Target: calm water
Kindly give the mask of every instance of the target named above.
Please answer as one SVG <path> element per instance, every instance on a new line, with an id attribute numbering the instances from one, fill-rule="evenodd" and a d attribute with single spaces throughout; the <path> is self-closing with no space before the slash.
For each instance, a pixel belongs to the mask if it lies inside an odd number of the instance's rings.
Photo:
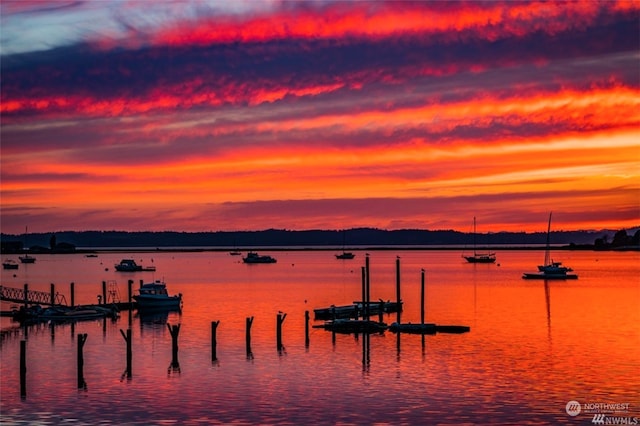
<path id="1" fill-rule="evenodd" d="M 627 410 L 609 415 L 640 419 L 640 253 L 557 252 L 554 257 L 573 267 L 581 278 L 564 282 L 525 281 L 520 278 L 523 271 L 533 271 L 543 258 L 543 251 L 498 251 L 498 265 L 467 265 L 456 251 L 371 251 L 371 299 L 395 299 L 396 256 L 400 256 L 404 322 L 420 322 L 420 269 L 426 269 L 426 322 L 471 326 L 470 333 L 427 336 L 384 334 L 371 336 L 369 342 L 361 336 L 333 334 L 321 329 L 311 329 L 309 347 L 305 346 L 304 311 L 333 304 L 342 304 L 361 299 L 361 271 L 366 253 L 358 252 L 354 260 L 337 261 L 331 251 L 297 251 L 265 252 L 278 258 L 278 264 L 247 265 L 225 252 L 100 254 L 96 259 L 79 255 L 39 256 L 36 265 L 21 265 L 18 271 L 2 271 L 3 286 L 49 291 L 51 282 L 69 299 L 69 282 L 75 282 L 76 303 L 95 303 L 103 281 L 116 280 L 123 300 L 127 298 L 127 279 L 165 279 L 170 293 L 183 293 L 183 311 L 153 318 L 132 317 L 133 349 L 132 379 L 122 378 L 126 365 L 126 346 L 120 331 L 130 327 L 126 311 L 119 319 L 52 326 L 45 324 L 21 329 L 7 318 L 2 318 L 2 330 L 18 328 L 1 339 L 1 424 L 14 424 L 394 424 L 592 424 L 592 412 L 570 417 L 565 409 L 568 402 L 630 404 Z M 157 273 L 116 273 L 112 265 L 127 256 L 157 268 Z M 85 389 L 77 389 L 76 366 L 77 335 L 88 333 L 84 349 Z M 27 398 L 20 398 L 19 373 L 20 340 L 27 341 Z M 171 336 L 165 324 L 181 324 L 179 339 L 179 371 L 172 369 Z M 283 324 L 283 351 L 276 348 L 276 316 L 280 310 L 288 315 Z M 211 360 L 211 321 L 221 320 L 217 332 L 217 362 Z M 251 337 L 252 358 L 246 355 L 245 320 L 254 316 Z M 397 319 L 394 313 L 384 317 L 389 324 Z"/>

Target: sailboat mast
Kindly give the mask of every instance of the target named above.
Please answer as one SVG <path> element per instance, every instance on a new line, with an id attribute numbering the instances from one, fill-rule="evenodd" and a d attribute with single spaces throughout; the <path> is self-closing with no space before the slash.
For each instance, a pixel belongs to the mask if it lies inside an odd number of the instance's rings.
<path id="1" fill-rule="evenodd" d="M 550 226 L 551 222 L 552 212 L 550 212 L 548 223 L 547 237 L 546 244 L 545 256 L 544 265 L 548 265 L 551 263 L 550 260 Z"/>
<path id="2" fill-rule="evenodd" d="M 476 218 L 474 215 L 474 225 L 473 238 L 474 252 L 474 256 L 476 256 Z"/>

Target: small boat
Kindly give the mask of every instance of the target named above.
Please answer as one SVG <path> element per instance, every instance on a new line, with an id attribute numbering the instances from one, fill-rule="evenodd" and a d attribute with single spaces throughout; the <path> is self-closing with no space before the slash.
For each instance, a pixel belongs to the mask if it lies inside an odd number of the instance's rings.
<path id="1" fill-rule="evenodd" d="M 110 316 L 114 318 L 118 316 L 115 310 L 109 308 L 93 306 L 88 307 L 67 308 L 69 307 L 52 307 L 44 309 L 44 310 L 39 317 L 40 320 L 49 321 L 75 321 L 96 319 L 108 317 Z"/>
<path id="2" fill-rule="evenodd" d="M 20 262 L 26 264 L 30 264 L 35 263 L 36 259 L 36 258 L 31 256 L 27 253 L 26 252 L 25 256 L 19 256 Z M 25 247 L 27 246 L 26 241 L 26 237 L 28 232 L 28 228 L 26 226 L 25 228 L 25 239 L 24 243 Z"/>
<path id="3" fill-rule="evenodd" d="M 496 256 L 494 252 L 489 251 L 485 253 L 478 253 L 476 247 L 476 219 L 474 216 L 474 222 L 473 239 L 474 251 L 473 255 L 463 256 L 469 263 L 494 263 L 496 260 Z"/>
<path id="4" fill-rule="evenodd" d="M 14 270 L 18 269 L 19 267 L 19 265 L 15 260 L 11 259 L 5 259 L 7 260 L 3 261 L 3 269 Z"/>
<path id="5" fill-rule="evenodd" d="M 26 256 L 19 256 L 20 262 L 26 264 L 30 264 L 35 263 L 36 259 L 35 257 L 30 256 L 27 254 L 24 255 Z"/>
<path id="6" fill-rule="evenodd" d="M 335 255 L 336 259 L 343 259 L 341 260 L 349 259 L 353 259 L 355 256 L 355 254 L 351 252 L 347 252 L 345 251 L 346 231 L 343 231 L 343 242 L 342 253 L 338 254 Z"/>
<path id="7" fill-rule="evenodd" d="M 254 252 L 249 252 L 246 257 L 243 257 L 243 262 L 246 263 L 252 264 L 257 263 L 276 263 L 277 261 L 276 259 L 271 256 L 267 255 L 259 255 L 258 253 Z"/>
<path id="8" fill-rule="evenodd" d="M 86 254 L 85 257 L 90 258 L 95 258 L 99 256 L 96 254 Z"/>
<path id="9" fill-rule="evenodd" d="M 21 306 L 19 310 L 14 310 L 13 315 L 14 320 L 22 322 L 33 323 L 46 321 L 57 322 L 63 322 L 87 320 L 97 319 L 106 317 L 117 318 L 119 313 L 117 308 L 113 305 L 91 305 L 71 307 L 59 305 L 43 308 L 39 305 L 35 305 L 27 308 Z"/>
<path id="10" fill-rule="evenodd" d="M 154 271 L 156 270 L 155 266 L 147 267 L 143 267 L 142 265 L 138 265 L 133 259 L 122 259 L 120 263 L 114 266 L 117 271 L 124 272 L 148 271 Z"/>
<path id="11" fill-rule="evenodd" d="M 558 280 L 573 279 L 577 279 L 579 275 L 570 273 L 568 273 L 574 271 L 569 267 L 563 266 L 561 262 L 553 261 L 550 256 L 550 229 L 552 213 L 550 213 L 548 223 L 547 239 L 546 244 L 544 264 L 542 265 L 538 265 L 538 272 L 528 273 L 524 273 L 522 279 L 553 279 Z"/>
<path id="12" fill-rule="evenodd" d="M 242 254 L 242 253 L 236 250 L 235 250 L 228 253 L 232 256 L 238 256 Z"/>
<path id="13" fill-rule="evenodd" d="M 344 251 L 340 254 L 336 254 L 336 259 L 353 259 L 355 256 L 355 254 L 351 252 L 346 252 Z"/>
<path id="14" fill-rule="evenodd" d="M 166 288 L 166 284 L 160 280 L 156 280 L 155 282 L 143 284 L 139 289 L 139 294 L 133 296 L 137 303 L 138 307 L 143 309 L 147 308 L 156 308 L 175 309 L 180 308 L 182 301 L 182 294 L 171 296 L 169 296 Z"/>

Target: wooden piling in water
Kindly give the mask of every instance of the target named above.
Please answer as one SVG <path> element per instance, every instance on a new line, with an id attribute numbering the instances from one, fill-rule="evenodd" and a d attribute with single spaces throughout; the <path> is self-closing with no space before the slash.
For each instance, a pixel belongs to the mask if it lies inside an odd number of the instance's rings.
<path id="1" fill-rule="evenodd" d="M 102 304 L 105 305 L 107 304 L 107 286 L 106 281 L 102 281 Z"/>
<path id="2" fill-rule="evenodd" d="M 368 254 L 365 259 L 366 277 L 366 294 L 364 302 L 365 302 L 364 308 L 365 316 L 365 320 L 369 320 L 370 318 L 370 311 L 369 307 L 370 297 L 370 260 Z"/>
<path id="3" fill-rule="evenodd" d="M 308 310 L 306 310 L 305 313 L 305 347 L 309 347 L 310 340 L 309 335 L 309 331 L 310 315 Z"/>
<path id="4" fill-rule="evenodd" d="M 401 281 L 400 274 L 400 258 L 398 255 L 396 258 L 396 301 L 398 305 L 397 314 L 397 323 L 400 324 L 401 322 L 401 311 L 402 311 L 400 303 L 401 303 L 400 285 Z"/>
<path id="5" fill-rule="evenodd" d="M 121 328 L 120 331 L 126 343 L 126 374 L 129 379 L 132 377 L 132 329 L 128 328 L 126 334 Z"/>
<path id="6" fill-rule="evenodd" d="M 179 368 L 178 355 L 178 339 L 180 327 L 180 324 L 175 325 L 171 326 L 171 325 L 167 323 L 168 328 L 172 338 L 172 360 L 171 364 L 172 368 L 177 369 Z"/>
<path id="7" fill-rule="evenodd" d="M 251 345 L 251 336 L 250 332 L 254 317 L 253 316 L 251 317 L 247 317 L 246 320 L 246 336 L 245 334 L 246 342 L 246 347 L 247 357 L 251 357 L 252 356 Z"/>
<path id="8" fill-rule="evenodd" d="M 26 282 L 24 285 L 24 304 L 25 310 L 28 306 L 28 285 Z"/>
<path id="9" fill-rule="evenodd" d="M 75 307 L 75 284 L 76 283 L 72 282 L 70 284 L 70 299 L 71 307 Z"/>
<path id="10" fill-rule="evenodd" d="M 354 319 L 358 319 L 359 315 L 358 316 L 359 313 L 363 320 L 365 316 L 365 307 L 364 303 L 366 300 L 366 277 L 367 273 L 366 271 L 366 267 L 361 267 L 361 277 L 362 295 L 362 299 L 361 299 L 363 302 L 362 309 L 360 313 L 356 312 L 356 318 Z"/>
<path id="11" fill-rule="evenodd" d="M 421 324 L 425 324 L 425 271 L 423 268 L 421 271 L 421 320 Z"/>
<path id="12" fill-rule="evenodd" d="M 282 344 L 282 323 L 283 323 L 285 319 L 287 314 L 278 313 L 277 316 L 277 349 L 278 351 L 282 350 L 283 345 Z"/>
<path id="13" fill-rule="evenodd" d="M 217 328 L 220 322 L 219 320 L 215 321 L 211 321 L 211 343 L 212 361 L 216 361 L 217 359 Z"/>
<path id="14" fill-rule="evenodd" d="M 56 284 L 52 283 L 50 285 L 50 302 L 52 306 L 55 305 L 55 285 Z"/>
<path id="15" fill-rule="evenodd" d="M 78 388 L 86 388 L 86 383 L 84 379 L 83 371 L 84 363 L 83 352 L 83 348 L 87 338 L 87 333 L 77 335 L 77 382 Z"/>
<path id="16" fill-rule="evenodd" d="M 26 398 L 26 369 L 27 371 L 26 364 L 26 340 L 21 340 L 20 343 L 20 392 L 21 398 Z"/>

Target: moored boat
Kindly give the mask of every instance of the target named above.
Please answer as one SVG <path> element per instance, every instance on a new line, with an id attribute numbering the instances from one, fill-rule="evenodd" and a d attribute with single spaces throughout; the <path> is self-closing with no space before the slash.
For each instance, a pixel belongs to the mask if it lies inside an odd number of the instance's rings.
<path id="1" fill-rule="evenodd" d="M 156 270 L 155 266 L 145 267 L 139 265 L 132 259 L 122 259 L 120 263 L 114 265 L 116 271 L 125 272 L 149 271 L 154 271 Z"/>
<path id="2" fill-rule="evenodd" d="M 3 268 L 9 270 L 14 270 L 19 268 L 19 265 L 15 260 L 11 259 L 5 259 L 7 260 L 3 261 Z"/>
<path id="3" fill-rule="evenodd" d="M 496 260 L 496 255 L 494 252 L 488 251 L 484 253 L 478 253 L 476 246 L 476 219 L 474 216 L 474 222 L 473 227 L 474 225 L 473 236 L 473 242 L 474 250 L 473 255 L 463 256 L 469 263 L 494 263 Z"/>
<path id="4" fill-rule="evenodd" d="M 137 303 L 139 309 L 159 308 L 172 309 L 176 309 L 181 307 L 182 299 L 182 294 L 169 296 L 166 288 L 166 284 L 159 280 L 157 280 L 151 283 L 142 284 L 138 291 L 139 291 L 139 295 L 134 295 L 133 297 Z"/>
<path id="5" fill-rule="evenodd" d="M 21 263 L 28 264 L 35 263 L 36 259 L 36 258 L 27 254 L 24 255 L 26 256 L 19 256 Z"/>
<path id="6" fill-rule="evenodd" d="M 550 256 L 550 229 L 552 213 L 550 213 L 548 221 L 548 227 L 546 244 L 544 264 L 537 267 L 538 272 L 524 273 L 522 277 L 524 279 L 535 279 L 556 280 L 577 279 L 579 275 L 572 273 L 568 273 L 574 271 L 569 267 L 563 266 L 562 262 L 554 261 Z"/>
<path id="7" fill-rule="evenodd" d="M 116 318 L 119 314 L 116 305 L 90 305 L 71 307 L 60 305 L 52 306 L 44 308 L 39 305 L 34 305 L 27 308 L 23 306 L 13 311 L 12 315 L 14 320 L 29 323 L 35 323 L 47 321 L 56 322 L 66 322 L 98 319 L 107 317 Z"/>
<path id="8" fill-rule="evenodd" d="M 343 251 L 342 253 L 334 255 L 336 256 L 336 259 L 353 259 L 355 256 L 355 254 L 351 252 L 347 252 Z"/>
<path id="9" fill-rule="evenodd" d="M 243 262 L 246 263 L 252 264 L 257 263 L 276 263 L 277 261 L 276 259 L 271 256 L 267 255 L 259 255 L 258 253 L 254 252 L 249 252 L 246 257 L 243 257 Z"/>

